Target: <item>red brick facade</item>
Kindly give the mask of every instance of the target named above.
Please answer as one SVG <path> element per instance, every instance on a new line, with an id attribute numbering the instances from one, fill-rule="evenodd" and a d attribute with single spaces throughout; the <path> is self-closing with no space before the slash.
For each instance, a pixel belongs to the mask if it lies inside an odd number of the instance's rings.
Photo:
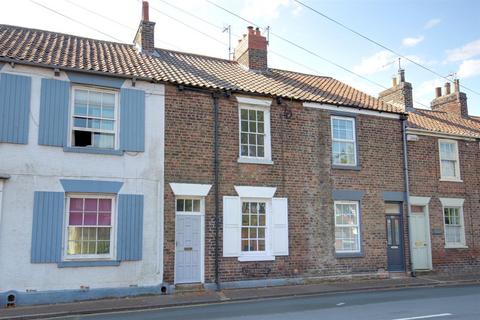
<path id="1" fill-rule="evenodd" d="M 480 209 L 479 183 L 480 179 L 478 166 L 480 159 L 480 152 L 478 142 L 474 141 L 458 140 L 461 182 L 453 182 L 441 181 L 438 137 L 418 135 L 419 140 L 408 142 L 410 189 L 410 196 L 431 197 L 428 205 L 430 220 L 430 234 L 432 246 L 432 260 L 433 270 L 443 272 L 472 271 L 480 266 L 480 217 L 478 213 Z M 458 198 L 465 199 L 463 207 L 466 248 L 453 249 L 445 247 L 443 208 L 439 198 Z"/>
<path id="2" fill-rule="evenodd" d="M 289 231 L 289 254 L 269 262 L 239 262 L 237 258 L 222 258 L 222 229 L 220 220 L 220 278 L 221 282 L 252 279 L 301 277 L 361 273 L 375 273 L 387 269 L 385 214 L 383 191 L 404 191 L 401 120 L 366 115 L 356 115 L 360 170 L 333 169 L 331 163 L 330 111 L 303 107 L 300 102 L 283 102 L 280 107 L 274 99 L 271 106 L 271 140 L 273 165 L 238 163 L 239 151 L 239 136 L 238 105 L 236 97 L 220 98 L 219 109 L 220 137 L 219 155 L 220 165 L 220 196 L 236 196 L 234 185 L 277 187 L 275 197 L 288 197 Z M 165 151 L 165 223 L 164 282 L 174 283 L 175 217 L 175 197 L 168 183 L 214 184 L 213 159 L 213 100 L 210 94 L 179 90 L 168 84 L 165 95 L 166 111 Z M 332 194 L 333 189 L 350 189 L 363 191 L 364 195 L 361 202 L 363 257 L 349 258 L 336 258 L 334 247 L 334 218 Z M 205 282 L 210 283 L 214 281 L 214 196 L 211 190 L 205 201 Z M 293 115 L 291 119 L 284 118 L 285 105 L 291 110 Z"/>

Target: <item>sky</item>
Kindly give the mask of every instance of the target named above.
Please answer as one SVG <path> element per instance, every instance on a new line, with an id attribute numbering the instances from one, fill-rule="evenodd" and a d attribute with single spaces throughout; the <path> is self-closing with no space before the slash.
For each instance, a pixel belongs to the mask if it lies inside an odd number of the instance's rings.
<path id="1" fill-rule="evenodd" d="M 446 80 L 438 75 L 451 79 L 458 76 L 463 91 L 467 94 L 470 114 L 480 115 L 480 22 L 478 16 L 480 1 L 472 0 L 327 0 L 300 0 L 305 4 L 382 45 L 381 47 L 345 29 L 293 0 L 150 0 L 150 20 L 156 22 L 155 37 L 156 47 L 207 55 L 228 59 L 229 42 L 234 47 L 249 23 L 217 7 L 211 3 L 221 6 L 255 24 L 266 34 L 269 26 L 268 63 L 270 67 L 333 77 L 377 97 L 380 91 L 391 86 L 391 78 L 396 75 L 399 66 L 398 55 L 388 51 L 385 47 L 423 66 L 419 66 L 404 58 L 400 59 L 400 66 L 405 69 L 407 81 L 412 82 L 415 108 L 428 108 L 434 96 L 434 87 L 443 86 Z M 4 3 L 0 12 L 0 23 L 48 30 L 105 40 L 132 43 L 141 15 L 141 0 L 15 0 Z M 229 26 L 231 31 L 231 42 L 228 31 L 223 30 Z"/>

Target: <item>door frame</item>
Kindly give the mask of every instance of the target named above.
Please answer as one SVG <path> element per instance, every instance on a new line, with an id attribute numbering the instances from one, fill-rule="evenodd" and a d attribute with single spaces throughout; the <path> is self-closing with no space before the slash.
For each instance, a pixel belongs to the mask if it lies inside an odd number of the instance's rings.
<path id="1" fill-rule="evenodd" d="M 402 260 L 403 270 L 396 271 L 392 271 L 388 270 L 389 266 L 388 261 L 388 242 L 387 245 L 387 271 L 392 272 L 405 272 L 407 268 L 405 245 L 404 212 L 404 202 L 398 201 L 385 201 L 385 204 L 390 203 L 398 204 L 399 208 L 399 212 L 398 214 L 390 213 L 385 213 L 385 224 L 386 232 L 388 232 L 387 219 L 388 216 L 395 216 L 399 218 L 401 236 L 400 239 L 400 243 L 402 256 Z"/>
<path id="2" fill-rule="evenodd" d="M 179 283 L 176 281 L 177 277 L 176 258 L 176 241 L 177 243 L 176 235 L 176 220 L 177 216 L 200 216 L 200 278 L 200 283 L 205 284 L 205 197 L 187 196 L 179 196 L 175 198 L 174 206 L 175 204 L 175 227 L 174 256 L 174 284 L 183 284 L 183 282 Z M 196 200 L 200 200 L 200 212 L 177 212 L 176 207 L 177 199 Z"/>
<path id="3" fill-rule="evenodd" d="M 412 271 L 419 270 L 433 270 L 432 261 L 432 245 L 431 241 L 430 228 L 429 207 L 430 197 L 426 197 L 410 196 L 409 199 L 409 206 L 408 210 L 409 214 L 408 224 L 409 230 L 410 238 L 410 246 L 411 267 Z M 413 250 L 414 246 L 413 236 L 412 229 L 412 225 L 413 225 L 411 217 L 412 213 L 411 212 L 411 206 L 424 206 L 424 215 L 426 223 L 425 224 L 425 230 L 427 237 L 427 243 L 428 247 L 427 254 L 428 252 L 427 260 L 428 264 L 427 269 L 415 269 L 414 266 Z"/>

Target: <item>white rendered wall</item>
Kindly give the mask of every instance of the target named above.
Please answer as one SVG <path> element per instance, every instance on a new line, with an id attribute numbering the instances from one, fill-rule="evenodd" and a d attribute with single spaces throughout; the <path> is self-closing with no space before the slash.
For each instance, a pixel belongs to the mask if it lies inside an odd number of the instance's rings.
<path id="1" fill-rule="evenodd" d="M 54 77 L 53 70 L 49 69 L 16 65 L 14 69 L 9 65 L 5 65 L 0 71 L 32 76 L 31 114 L 29 124 L 29 140 L 28 145 L 0 143 L 0 174 L 10 174 L 10 179 L 5 181 L 3 189 L 2 217 L 0 221 L 0 292 L 11 290 L 50 290 L 79 289 L 81 285 L 96 288 L 160 285 L 162 281 L 163 269 L 163 231 L 164 131 L 164 86 L 139 81 L 133 88 L 130 80 L 125 80 L 124 87 L 130 88 L 146 90 L 145 153 L 127 152 L 122 156 L 64 152 L 62 147 L 38 146 L 38 131 L 41 78 L 51 78 L 69 81 L 63 71 L 60 77 Z M 123 185 L 119 193 L 144 194 L 143 260 L 139 261 L 124 261 L 118 266 L 100 267 L 58 268 L 56 264 L 30 264 L 33 204 L 34 191 L 64 191 L 60 183 L 61 178 L 70 179 L 81 179 L 122 181 Z"/>

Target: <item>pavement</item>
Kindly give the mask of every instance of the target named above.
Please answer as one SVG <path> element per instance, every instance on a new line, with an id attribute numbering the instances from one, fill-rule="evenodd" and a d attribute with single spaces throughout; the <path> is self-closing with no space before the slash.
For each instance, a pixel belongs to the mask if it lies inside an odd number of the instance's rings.
<path id="1" fill-rule="evenodd" d="M 170 307 L 212 304 L 219 304 L 227 302 L 244 301 L 271 298 L 302 296 L 308 296 L 346 292 L 375 291 L 420 287 L 442 287 L 472 284 L 480 284 L 480 274 L 470 274 L 466 275 L 424 275 L 412 277 L 365 280 L 356 280 L 329 282 L 324 282 L 312 284 L 256 288 L 246 289 L 228 289 L 217 292 L 212 291 L 192 292 L 185 292 L 180 294 L 166 295 L 154 295 L 126 298 L 105 299 L 61 304 L 45 305 L 0 309 L 0 320 L 9 319 L 36 319 L 105 313 L 124 311 L 166 308 Z"/>

